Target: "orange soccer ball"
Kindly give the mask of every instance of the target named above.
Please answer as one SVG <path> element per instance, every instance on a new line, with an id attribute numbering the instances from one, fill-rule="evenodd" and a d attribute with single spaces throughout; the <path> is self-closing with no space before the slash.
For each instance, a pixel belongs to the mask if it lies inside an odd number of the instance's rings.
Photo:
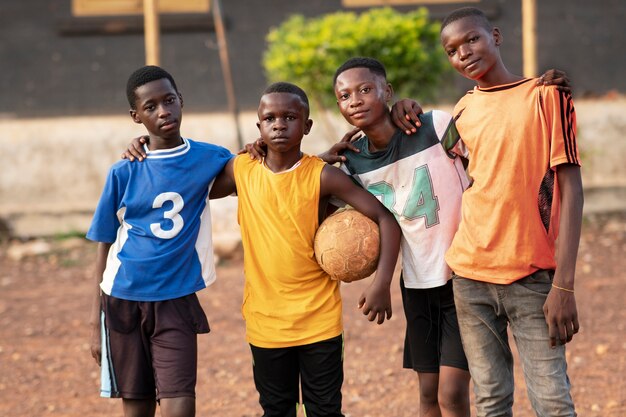
<path id="1" fill-rule="evenodd" d="M 323 269 L 334 279 L 349 282 L 362 279 L 371 275 L 376 269 L 378 263 L 380 248 L 380 237 L 378 225 L 373 221 L 361 213 L 351 208 L 337 211 L 323 221 L 316 233 L 314 243 L 314 250 L 317 261 Z"/>

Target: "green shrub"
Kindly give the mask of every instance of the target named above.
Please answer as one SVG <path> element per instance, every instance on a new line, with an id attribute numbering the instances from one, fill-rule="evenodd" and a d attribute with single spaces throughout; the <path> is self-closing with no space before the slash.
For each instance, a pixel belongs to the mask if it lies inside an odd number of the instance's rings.
<path id="1" fill-rule="evenodd" d="M 451 72 L 444 52 L 439 43 L 439 23 L 430 21 L 427 10 L 423 8 L 402 14 L 390 8 L 377 8 L 358 14 L 350 12 L 339 12 L 315 18 L 306 18 L 301 15 L 293 15 L 276 28 L 271 29 L 267 37 L 268 46 L 263 59 L 263 63 L 269 82 L 288 81 L 297 84 L 304 89 L 318 105 L 333 106 L 335 102 L 332 81 L 335 70 L 350 57 L 359 56 L 373 57 L 383 62 L 387 70 L 388 80 L 393 85 L 397 97 L 414 97 L 420 100 L 433 100 L 439 97 L 438 92 Z"/>

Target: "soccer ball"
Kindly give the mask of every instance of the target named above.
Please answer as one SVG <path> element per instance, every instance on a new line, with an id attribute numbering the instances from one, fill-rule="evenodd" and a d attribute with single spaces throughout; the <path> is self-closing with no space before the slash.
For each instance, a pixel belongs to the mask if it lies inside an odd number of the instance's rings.
<path id="1" fill-rule="evenodd" d="M 378 262 L 380 246 L 380 237 L 378 225 L 366 216 L 352 208 L 348 208 L 337 211 L 323 221 L 316 233 L 314 241 L 314 250 L 317 261 L 325 272 L 329 274 L 332 279 L 348 282 L 362 279 L 371 275 L 376 269 Z"/>

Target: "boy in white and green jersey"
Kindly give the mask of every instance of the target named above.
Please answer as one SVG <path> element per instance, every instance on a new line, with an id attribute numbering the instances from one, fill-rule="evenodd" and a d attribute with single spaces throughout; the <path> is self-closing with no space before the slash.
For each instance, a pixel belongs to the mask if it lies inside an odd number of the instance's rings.
<path id="1" fill-rule="evenodd" d="M 342 168 L 379 199 L 395 216 L 402 228 L 403 275 L 404 285 L 408 288 L 431 288 L 444 285 L 450 278 L 450 271 L 443 258 L 459 225 L 461 196 L 468 183 L 461 158 L 454 152 L 459 152 L 459 138 L 450 115 L 442 111 L 436 110 L 420 115 L 422 126 L 416 133 L 408 137 L 402 130 L 396 129 L 385 148 L 380 150 L 371 149 L 367 135 L 352 143 L 359 149 L 359 153 L 349 150 L 344 153 L 346 159 Z"/>
<path id="2" fill-rule="evenodd" d="M 451 115 L 437 110 L 420 115 L 421 127 L 411 137 L 395 126 L 389 112 L 388 103 L 393 95 L 392 86 L 387 82 L 385 68 L 379 61 L 371 58 L 351 58 L 335 72 L 334 85 L 338 106 L 345 119 L 366 135 L 351 144 L 356 150 L 347 149 L 343 154 L 342 168 L 372 194 L 376 195 L 394 215 L 402 229 L 402 271 L 401 288 L 407 324 L 404 354 L 404 367 L 416 370 L 420 383 L 420 415 L 425 416 L 439 408 L 445 416 L 469 416 L 469 371 L 460 338 L 450 279 L 452 275 L 444 259 L 444 255 L 450 245 L 461 218 L 461 196 L 468 184 L 462 159 L 463 149 Z"/>

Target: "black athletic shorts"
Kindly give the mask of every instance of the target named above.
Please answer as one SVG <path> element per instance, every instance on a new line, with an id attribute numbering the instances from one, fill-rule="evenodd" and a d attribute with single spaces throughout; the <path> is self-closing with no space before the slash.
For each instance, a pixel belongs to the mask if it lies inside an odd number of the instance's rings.
<path id="1" fill-rule="evenodd" d="M 209 323 L 195 293 L 176 299 L 153 302 L 143 302 L 124 300 L 102 294 L 102 329 L 101 397 L 119 397 L 127 399 L 152 399 L 186 397 L 195 397 L 195 391 L 197 371 L 197 333 L 209 333 Z"/>
<path id="2" fill-rule="evenodd" d="M 341 388 L 343 381 L 343 334 L 330 339 L 306 345 L 283 348 L 263 348 L 250 345 L 253 359 L 253 373 L 256 388 L 260 395 L 259 401 L 264 411 L 263 417 L 295 417 L 301 404 L 307 417 L 344 417 L 341 412 L 342 400 Z M 299 401 L 300 381 L 302 393 L 302 402 Z"/>
<path id="3" fill-rule="evenodd" d="M 438 373 L 441 366 L 446 366 L 464 370 L 468 370 L 467 360 L 462 346 L 454 299 L 451 279 L 443 286 L 425 289 L 417 289 L 405 288 L 402 277 L 400 283 L 403 303 L 407 324 L 405 339 L 403 367 L 426 373 Z"/>

